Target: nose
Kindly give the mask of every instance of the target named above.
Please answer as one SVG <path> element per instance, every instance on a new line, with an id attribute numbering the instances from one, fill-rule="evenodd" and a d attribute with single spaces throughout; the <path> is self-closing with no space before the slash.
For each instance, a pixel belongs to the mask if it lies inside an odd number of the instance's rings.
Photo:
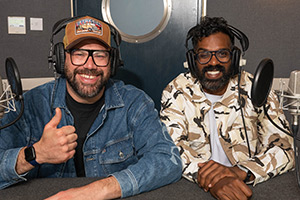
<path id="1" fill-rule="evenodd" d="M 217 58 L 215 53 L 212 53 L 212 56 L 210 61 L 208 62 L 212 65 L 215 65 L 220 63 L 218 59 Z"/>
<path id="2" fill-rule="evenodd" d="M 97 67 L 94 62 L 92 56 L 89 56 L 86 63 L 85 62 L 84 68 L 91 69 L 96 69 Z"/>

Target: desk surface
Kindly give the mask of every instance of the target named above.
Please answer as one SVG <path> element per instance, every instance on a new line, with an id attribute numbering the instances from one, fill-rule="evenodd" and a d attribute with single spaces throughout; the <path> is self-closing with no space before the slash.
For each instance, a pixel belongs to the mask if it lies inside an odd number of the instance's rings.
<path id="1" fill-rule="evenodd" d="M 42 179 L 35 179 L 15 185 L 0 191 L 0 199 L 11 200 L 23 200 L 32 199 L 37 200 L 46 198 L 62 190 L 65 190 L 74 187 L 78 187 L 92 182 L 99 179 L 97 178 L 44 178 Z M 300 188 L 298 188 L 295 172 L 290 172 L 277 177 L 276 177 L 265 182 L 252 187 L 253 193 L 252 199 L 263 200 L 263 199 L 282 200 L 300 200 Z M 125 199 L 136 200 L 141 199 L 145 200 L 150 199 L 186 199 L 184 200 L 193 199 L 206 199 L 204 200 L 215 199 L 208 193 L 206 193 L 195 184 L 182 178 L 179 182 L 148 192 L 131 197 Z"/>

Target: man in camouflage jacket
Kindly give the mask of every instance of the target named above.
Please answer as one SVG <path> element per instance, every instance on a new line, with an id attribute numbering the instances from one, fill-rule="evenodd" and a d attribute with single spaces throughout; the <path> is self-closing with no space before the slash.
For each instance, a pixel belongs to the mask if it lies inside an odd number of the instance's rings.
<path id="1" fill-rule="evenodd" d="M 219 199 L 248 199 L 253 193 L 246 184 L 263 182 L 274 176 L 286 172 L 294 166 L 293 139 L 272 125 L 265 114 L 262 108 L 255 108 L 251 101 L 251 90 L 253 75 L 242 70 L 240 77 L 240 84 L 238 80 L 238 75 L 232 72 L 232 53 L 226 61 L 226 54 L 223 50 L 233 50 L 234 39 L 227 27 L 227 22 L 222 18 L 207 18 L 189 32 L 193 40 L 195 63 L 195 67 L 189 65 L 190 71 L 181 74 L 168 84 L 163 93 L 161 103 L 161 119 L 166 125 L 172 138 L 179 149 L 184 166 L 183 173 L 184 177 L 199 184 L 206 191 L 210 191 L 212 195 Z M 273 121 L 284 129 L 289 130 L 289 126 L 281 109 L 276 95 L 272 90 L 268 97 L 267 106 L 269 115 Z M 219 147 L 224 152 L 223 156 L 216 150 L 212 148 L 213 128 L 216 135 L 213 140 L 219 142 Z M 217 100 L 213 104 L 209 99 L 209 95 L 216 96 Z M 210 109 L 214 113 L 214 120 L 210 121 Z M 239 102 L 238 82 L 240 87 L 240 98 L 242 103 Z M 215 150 L 216 159 L 211 158 Z M 241 112 L 241 106 L 243 111 L 244 123 Z"/>

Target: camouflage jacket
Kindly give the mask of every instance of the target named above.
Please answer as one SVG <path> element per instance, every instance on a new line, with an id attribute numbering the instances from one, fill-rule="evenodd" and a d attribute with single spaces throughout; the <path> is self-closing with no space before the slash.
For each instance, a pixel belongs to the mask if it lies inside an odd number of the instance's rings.
<path id="1" fill-rule="evenodd" d="M 196 176 L 198 169 L 197 163 L 207 161 L 211 158 L 210 143 L 210 136 L 208 111 L 213 106 L 220 142 L 228 158 L 233 166 L 237 165 L 246 168 L 252 172 L 255 176 L 254 185 L 264 181 L 278 174 L 281 174 L 294 167 L 293 138 L 287 135 L 278 129 L 269 121 L 264 113 L 263 108 L 254 108 L 250 97 L 253 77 L 250 73 L 243 71 L 241 77 L 241 94 L 245 123 L 252 157 L 249 158 L 248 148 L 240 108 L 238 101 L 238 80 L 237 76 L 231 79 L 227 89 L 222 98 L 213 105 L 206 97 L 203 92 L 201 86 L 198 81 L 187 72 L 181 74 L 168 84 L 163 93 L 161 103 L 161 120 L 165 123 L 172 138 L 179 149 L 184 167 L 183 172 L 183 176 L 189 180 L 196 181 Z M 289 130 L 289 124 L 285 117 L 283 112 L 279 107 L 278 98 L 272 90 L 269 95 L 267 104 L 268 114 L 274 122 L 286 130 Z"/>

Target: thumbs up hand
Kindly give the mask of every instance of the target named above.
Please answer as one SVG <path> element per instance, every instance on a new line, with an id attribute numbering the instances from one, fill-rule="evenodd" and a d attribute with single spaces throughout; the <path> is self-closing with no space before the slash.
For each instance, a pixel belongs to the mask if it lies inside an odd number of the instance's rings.
<path id="1" fill-rule="evenodd" d="M 74 156 L 77 143 L 76 141 L 78 136 L 75 132 L 75 127 L 71 126 L 65 126 L 57 129 L 57 127 L 61 120 L 62 116 L 61 110 L 58 108 L 56 108 L 56 112 L 54 117 L 45 125 L 42 137 L 38 142 L 34 144 L 35 149 L 36 153 L 36 161 L 41 164 L 44 163 L 59 164 L 65 162 Z"/>

